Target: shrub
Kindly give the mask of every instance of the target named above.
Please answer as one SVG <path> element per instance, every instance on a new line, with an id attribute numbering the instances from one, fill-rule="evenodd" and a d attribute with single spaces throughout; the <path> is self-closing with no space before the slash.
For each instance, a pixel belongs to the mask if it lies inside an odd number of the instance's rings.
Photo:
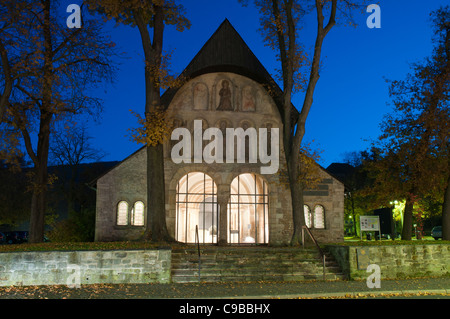
<path id="1" fill-rule="evenodd" d="M 95 211 L 92 209 L 84 209 L 79 213 L 65 220 L 59 221 L 52 224 L 52 228 L 47 234 L 48 239 L 52 242 L 90 242 L 94 240 L 95 226 Z"/>

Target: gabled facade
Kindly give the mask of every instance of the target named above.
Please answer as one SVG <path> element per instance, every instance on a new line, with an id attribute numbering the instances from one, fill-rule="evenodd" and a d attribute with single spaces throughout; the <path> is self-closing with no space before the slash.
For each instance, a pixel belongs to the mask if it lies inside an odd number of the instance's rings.
<path id="1" fill-rule="evenodd" d="M 169 232 L 178 242 L 194 243 L 197 228 L 200 242 L 207 244 L 227 243 L 232 244 L 267 244 L 280 245 L 289 243 L 293 228 L 290 190 L 281 172 L 287 169 L 282 142 L 281 104 L 268 93 L 268 89 L 275 94 L 281 92 L 271 77 L 229 22 L 225 20 L 184 71 L 182 75 L 189 79 L 181 88 L 168 90 L 162 97 L 163 104 L 167 106 L 168 117 L 175 128 L 193 138 L 189 149 L 179 147 L 181 139 L 169 140 L 164 144 L 165 164 L 166 219 Z M 152 204 L 147 200 L 146 167 L 146 149 L 142 148 L 97 180 L 96 241 L 142 240 L 147 224 L 147 206 Z M 344 220 L 344 185 L 325 171 L 320 170 L 322 181 L 317 189 L 305 191 L 305 217 L 315 236 L 320 242 L 337 242 L 343 240 Z M 199 148 L 206 151 L 208 142 L 205 137 L 209 128 L 218 128 L 209 131 L 221 135 L 225 152 L 221 154 L 213 150 L 215 161 L 195 157 Z M 243 159 L 238 161 L 240 147 L 236 144 L 233 157 L 226 157 L 231 149 L 227 149 L 227 140 L 237 141 L 228 129 L 241 129 L 245 132 L 256 132 L 257 136 L 244 136 Z M 256 146 L 263 134 L 276 144 L 268 144 L 267 154 L 278 152 L 278 163 L 265 161 L 259 152 L 261 145 Z M 278 169 L 272 173 L 261 173 L 270 165 Z M 199 144 L 195 137 L 204 138 Z M 293 107 L 293 116 L 298 112 Z M 181 156 L 174 160 L 174 154 Z"/>

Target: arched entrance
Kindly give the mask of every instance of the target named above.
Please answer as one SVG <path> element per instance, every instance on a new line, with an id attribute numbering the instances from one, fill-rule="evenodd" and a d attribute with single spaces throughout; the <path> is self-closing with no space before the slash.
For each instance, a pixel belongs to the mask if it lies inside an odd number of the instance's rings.
<path id="1" fill-rule="evenodd" d="M 267 244 L 269 240 L 268 221 L 268 213 L 269 209 L 268 202 L 268 187 L 266 182 L 259 175 L 247 173 L 248 174 L 242 174 L 236 177 L 231 184 L 231 189 L 230 198 L 227 211 L 228 229 L 228 243 L 235 244 Z"/>
<path id="2" fill-rule="evenodd" d="M 185 243 L 196 243 L 195 232 L 196 226 L 198 226 L 199 232 L 199 239 L 200 243 L 208 244 L 213 244 L 217 243 L 218 237 L 218 215 L 219 209 L 217 201 L 217 187 L 214 181 L 209 175 L 199 172 L 193 172 L 182 177 L 177 184 L 176 193 L 176 225 L 175 236 L 177 241 Z"/>

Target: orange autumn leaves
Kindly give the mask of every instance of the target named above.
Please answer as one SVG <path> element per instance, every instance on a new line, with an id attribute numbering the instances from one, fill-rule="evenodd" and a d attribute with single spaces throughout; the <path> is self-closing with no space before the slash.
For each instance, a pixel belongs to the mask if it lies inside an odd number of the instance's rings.
<path id="1" fill-rule="evenodd" d="M 130 135 L 131 140 L 139 144 L 143 144 L 149 146 L 156 146 L 163 143 L 167 139 L 169 138 L 171 132 L 172 126 L 167 120 L 166 111 L 160 109 L 156 109 L 151 111 L 146 114 L 145 118 L 143 118 L 138 114 L 130 110 L 131 113 L 136 117 L 138 121 L 139 127 L 129 129 Z"/>

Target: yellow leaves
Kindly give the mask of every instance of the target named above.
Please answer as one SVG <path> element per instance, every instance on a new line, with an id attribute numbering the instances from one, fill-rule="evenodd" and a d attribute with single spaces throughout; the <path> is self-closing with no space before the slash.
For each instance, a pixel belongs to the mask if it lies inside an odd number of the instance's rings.
<path id="1" fill-rule="evenodd" d="M 11 130 L 0 130 L 0 159 L 4 160 L 6 163 L 10 165 L 10 169 L 15 172 L 20 171 L 21 167 L 20 166 L 20 160 L 23 156 L 23 152 L 21 150 L 21 136 L 19 132 Z"/>
<path id="2" fill-rule="evenodd" d="M 319 151 L 312 149 L 310 144 L 304 144 L 301 148 L 299 155 L 299 168 L 297 178 L 297 182 L 301 184 L 304 189 L 313 189 L 317 187 L 323 180 L 323 176 L 321 176 L 321 169 L 317 162 L 320 158 Z M 279 177 L 279 185 L 287 188 L 289 185 L 289 172 L 285 169 L 280 168 L 278 173 Z"/>
<path id="3" fill-rule="evenodd" d="M 299 172 L 298 179 L 299 183 L 302 183 L 305 188 L 309 188 L 311 189 L 317 187 L 322 180 L 320 173 L 320 166 L 316 163 L 320 158 L 319 151 L 312 149 L 310 144 L 304 144 L 301 148 L 300 155 Z"/>
<path id="4" fill-rule="evenodd" d="M 143 118 L 138 114 L 130 110 L 131 113 L 137 117 L 140 127 L 128 129 L 131 133 L 131 140 L 139 144 L 142 144 L 150 146 L 156 146 L 163 143 L 170 135 L 171 130 L 172 126 L 167 120 L 167 116 L 166 111 L 160 109 L 156 109 L 147 113 L 145 118 Z"/>
<path id="5" fill-rule="evenodd" d="M 26 191 L 38 194 L 45 191 L 47 187 L 52 185 L 56 182 L 58 178 L 57 175 L 53 174 L 49 174 L 46 179 L 46 181 L 40 182 L 36 182 L 35 179 L 36 173 L 32 170 L 28 172 L 27 171 L 26 175 L 29 180 L 29 182 L 27 186 Z"/>
<path id="6" fill-rule="evenodd" d="M 151 77 L 152 77 L 154 86 L 163 90 L 170 88 L 179 88 L 188 81 L 183 75 L 177 77 L 171 74 L 170 67 L 170 60 L 173 52 L 166 52 L 162 55 L 161 59 L 160 64 L 147 61 L 145 63 L 146 71 L 150 73 Z"/>
<path id="7" fill-rule="evenodd" d="M 154 0 L 150 1 L 134 0 L 119 1 L 117 0 L 89 0 L 87 1 L 90 11 L 96 11 L 102 14 L 106 20 L 113 19 L 118 23 L 130 24 L 130 25 L 135 26 L 136 22 L 134 14 L 138 13 L 144 20 L 147 25 L 153 28 L 153 17 L 155 13 L 155 7 L 163 7 L 164 12 L 165 24 L 171 25 L 175 25 L 178 31 L 182 31 L 186 28 L 190 28 L 190 22 L 185 16 L 185 8 L 181 5 L 177 5 L 174 0 Z"/>

